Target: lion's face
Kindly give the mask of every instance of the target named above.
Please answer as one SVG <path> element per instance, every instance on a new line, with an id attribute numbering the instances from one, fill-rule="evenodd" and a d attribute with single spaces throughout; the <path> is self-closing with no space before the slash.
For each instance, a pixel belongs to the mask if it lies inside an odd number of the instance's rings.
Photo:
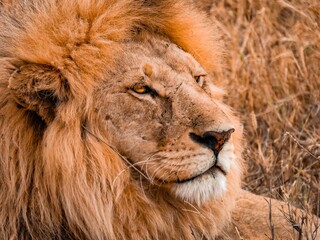
<path id="1" fill-rule="evenodd" d="M 230 109 L 221 102 L 223 92 L 213 85 L 213 78 L 203 70 L 219 73 L 221 51 L 218 37 L 211 23 L 188 3 L 181 1 L 64 1 L 47 0 L 43 1 L 9 1 L 0 11 L 0 190 L 0 222 L 7 223 L 0 227 L 1 238 L 64 239 L 191 239 L 202 236 L 209 239 L 217 235 L 229 219 L 240 184 L 240 149 L 241 127 Z"/>
<path id="2" fill-rule="evenodd" d="M 146 50 L 139 45 L 125 47 L 125 53 L 120 60 L 123 66 L 123 72 L 107 79 L 94 93 L 96 104 L 99 108 L 99 114 L 106 129 L 109 144 L 114 148 L 132 164 L 132 169 L 138 170 L 153 184 L 168 188 L 176 196 L 183 200 L 198 203 L 205 202 L 210 196 L 219 198 L 228 188 L 227 176 L 238 167 L 235 161 L 233 130 L 239 131 L 239 126 L 233 120 L 229 110 L 216 99 L 217 92 L 212 84 L 212 80 L 196 60 L 189 54 L 172 44 L 164 42 L 150 43 Z"/>

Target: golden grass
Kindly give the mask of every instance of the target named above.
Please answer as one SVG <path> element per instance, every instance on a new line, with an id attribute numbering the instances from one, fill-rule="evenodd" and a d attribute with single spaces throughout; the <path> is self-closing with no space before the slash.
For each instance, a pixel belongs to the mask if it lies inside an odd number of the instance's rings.
<path id="1" fill-rule="evenodd" d="M 227 64 L 224 79 L 224 86 L 228 93 L 227 102 L 237 110 L 243 122 L 247 141 L 244 155 L 246 160 L 247 170 L 244 177 L 245 188 L 253 192 L 264 195 L 287 201 L 298 207 L 311 211 L 320 217 L 320 88 L 320 0 L 273 0 L 202 0 L 200 4 L 209 14 L 213 19 L 218 20 L 219 28 L 223 35 L 223 40 L 226 44 L 226 56 Z"/>

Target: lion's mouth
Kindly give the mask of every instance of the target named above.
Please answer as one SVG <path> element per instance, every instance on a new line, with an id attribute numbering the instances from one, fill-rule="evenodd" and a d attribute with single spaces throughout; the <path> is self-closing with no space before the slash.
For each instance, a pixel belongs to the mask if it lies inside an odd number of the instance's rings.
<path id="1" fill-rule="evenodd" d="M 189 182 L 203 176 L 208 175 L 212 175 L 212 177 L 215 177 L 216 172 L 219 171 L 224 175 L 228 174 L 221 168 L 221 167 L 217 165 L 214 165 L 205 171 L 197 175 L 190 178 L 180 180 L 179 178 L 177 181 L 174 182 L 180 184 L 184 183 Z"/>

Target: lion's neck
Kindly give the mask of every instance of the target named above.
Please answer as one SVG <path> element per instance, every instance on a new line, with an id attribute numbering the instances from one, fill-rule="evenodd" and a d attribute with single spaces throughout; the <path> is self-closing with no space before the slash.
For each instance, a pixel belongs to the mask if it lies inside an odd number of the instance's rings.
<path id="1" fill-rule="evenodd" d="M 228 205 L 224 205 L 223 201 L 215 200 L 208 201 L 201 206 L 197 206 L 187 202 L 183 202 L 171 196 L 163 189 L 149 189 L 142 191 L 138 183 L 132 183 L 127 186 L 122 195 L 117 202 L 114 211 L 115 216 L 114 221 L 114 226 L 119 226 L 116 235 L 126 239 L 140 239 L 144 238 L 149 239 L 201 239 L 206 238 L 210 239 L 222 231 L 226 223 L 230 218 L 230 212 L 233 205 L 228 202 Z"/>

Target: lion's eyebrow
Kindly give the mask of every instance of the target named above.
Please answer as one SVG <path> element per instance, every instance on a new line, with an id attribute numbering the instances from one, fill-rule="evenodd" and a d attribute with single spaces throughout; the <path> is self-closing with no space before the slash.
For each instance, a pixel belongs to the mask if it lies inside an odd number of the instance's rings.
<path id="1" fill-rule="evenodd" d="M 133 67 L 131 68 L 126 68 L 121 71 L 121 74 L 131 71 L 135 70 L 139 70 L 142 68 L 138 67 Z"/>

